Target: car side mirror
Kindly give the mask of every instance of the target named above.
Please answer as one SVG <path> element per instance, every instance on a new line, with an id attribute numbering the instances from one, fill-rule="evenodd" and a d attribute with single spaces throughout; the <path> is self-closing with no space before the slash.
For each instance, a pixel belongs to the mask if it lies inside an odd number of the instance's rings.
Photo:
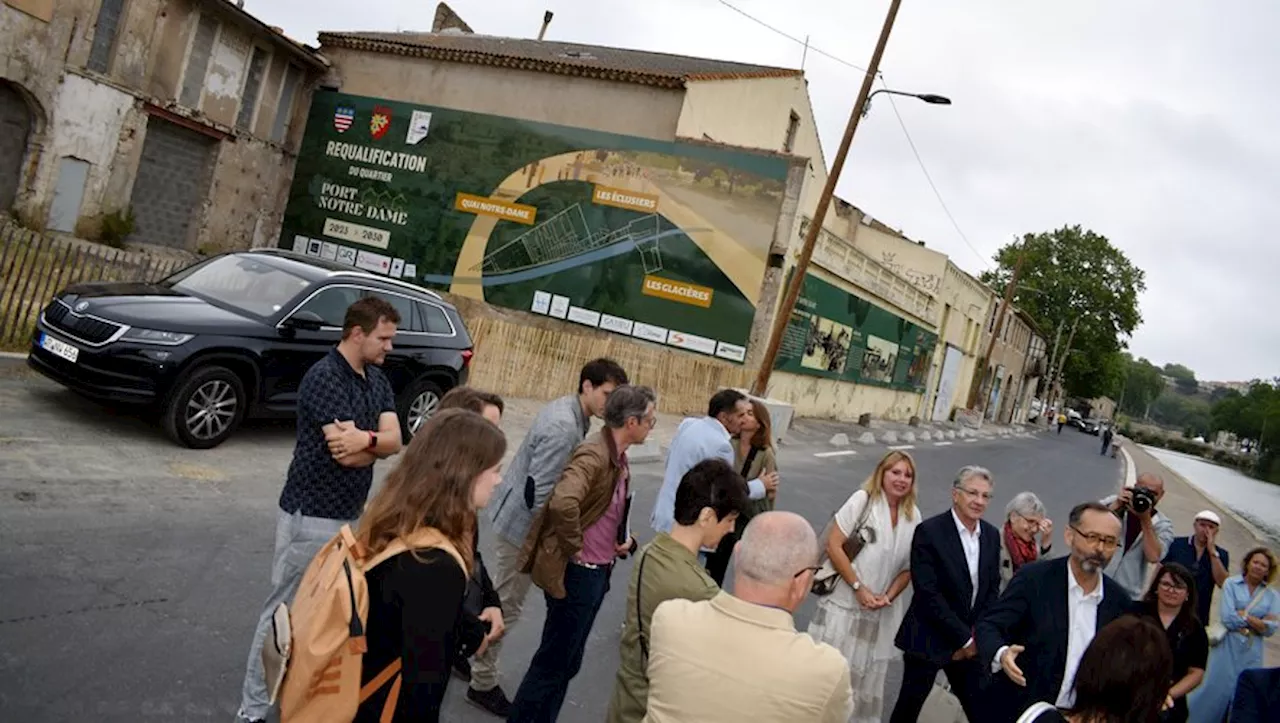
<path id="1" fill-rule="evenodd" d="M 302 310 L 285 319 L 282 323 L 283 329 L 289 330 L 291 333 L 297 330 L 318 331 L 324 326 L 324 321 L 319 315 L 312 311 Z"/>

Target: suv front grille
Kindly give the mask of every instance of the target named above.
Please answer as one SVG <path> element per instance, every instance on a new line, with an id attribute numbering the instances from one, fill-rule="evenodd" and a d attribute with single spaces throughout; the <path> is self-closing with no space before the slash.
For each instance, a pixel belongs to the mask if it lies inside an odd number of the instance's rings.
<path id="1" fill-rule="evenodd" d="M 81 342 L 92 345 L 102 345 L 111 340 L 124 326 L 93 317 L 78 314 L 70 309 L 65 302 L 55 299 L 45 310 L 43 315 L 46 324 Z"/>

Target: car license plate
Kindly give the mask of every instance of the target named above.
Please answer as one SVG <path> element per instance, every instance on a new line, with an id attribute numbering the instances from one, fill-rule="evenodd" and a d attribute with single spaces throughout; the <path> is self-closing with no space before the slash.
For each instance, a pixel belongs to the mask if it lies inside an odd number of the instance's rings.
<path id="1" fill-rule="evenodd" d="M 40 343 L 40 347 L 61 358 L 73 363 L 77 361 L 80 350 L 76 347 L 56 339 L 46 333 L 41 336 Z"/>

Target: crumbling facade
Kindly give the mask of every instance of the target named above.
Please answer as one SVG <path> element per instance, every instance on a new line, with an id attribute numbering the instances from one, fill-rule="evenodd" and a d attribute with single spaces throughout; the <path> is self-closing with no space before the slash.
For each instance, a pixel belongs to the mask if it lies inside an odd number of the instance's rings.
<path id="1" fill-rule="evenodd" d="M 204 252 L 269 244 L 276 235 L 312 89 L 328 69 L 320 54 L 293 41 L 226 0 L 3 0 L 0 9 L 0 206 L 30 227 L 88 238 L 101 238 L 105 229 L 131 216 L 127 241 Z"/>

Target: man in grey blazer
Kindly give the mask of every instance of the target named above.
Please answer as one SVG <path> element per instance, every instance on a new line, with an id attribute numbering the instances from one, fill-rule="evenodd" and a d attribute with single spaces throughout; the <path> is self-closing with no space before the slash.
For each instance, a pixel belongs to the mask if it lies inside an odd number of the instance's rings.
<path id="1" fill-rule="evenodd" d="M 500 600 L 506 631 L 510 631 L 520 616 L 531 582 L 530 575 L 519 572 L 517 561 L 535 515 L 550 496 L 573 451 L 583 440 L 589 430 L 591 418 L 602 416 L 606 401 L 615 387 L 629 383 L 622 366 L 611 360 L 602 358 L 591 361 L 581 368 L 577 393 L 554 400 L 540 410 L 505 473 L 491 503 L 494 540 L 492 579 Z M 470 672 L 469 702 L 504 719 L 510 712 L 511 704 L 499 684 L 498 662 L 501 645 L 501 638 L 475 657 Z"/>

